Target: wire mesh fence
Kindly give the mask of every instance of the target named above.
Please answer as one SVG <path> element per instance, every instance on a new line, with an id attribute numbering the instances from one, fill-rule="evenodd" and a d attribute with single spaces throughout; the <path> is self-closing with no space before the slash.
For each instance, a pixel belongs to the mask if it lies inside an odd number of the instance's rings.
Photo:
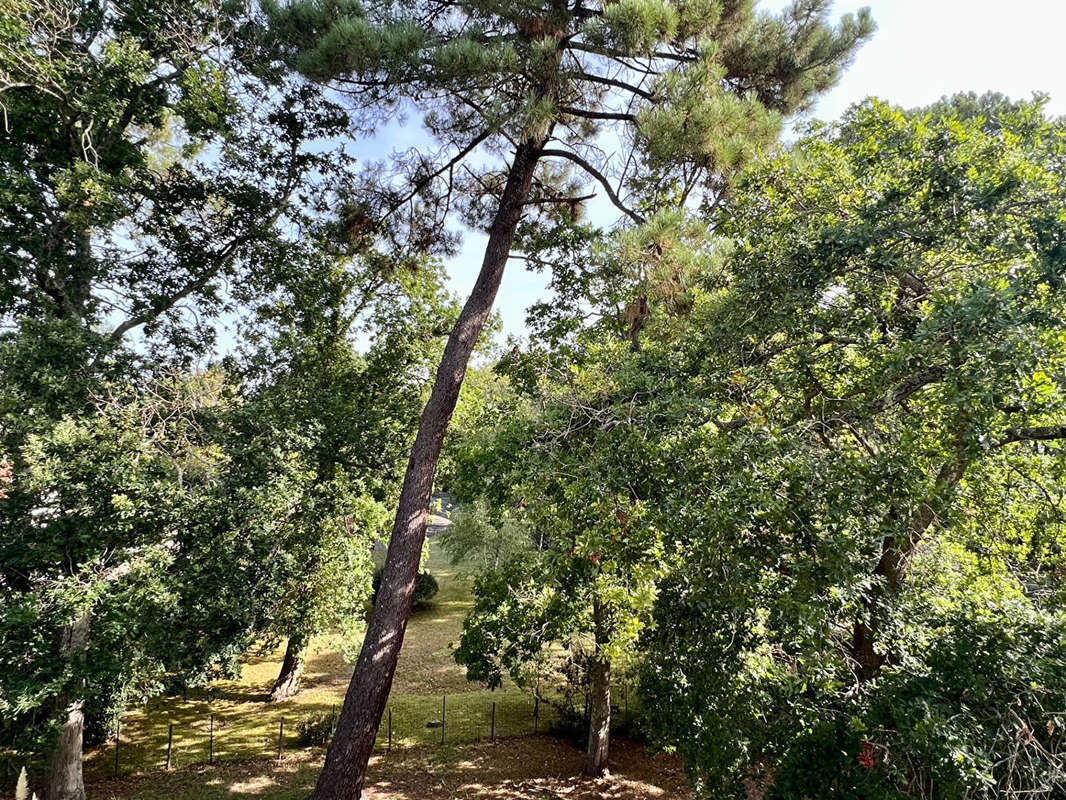
<path id="1" fill-rule="evenodd" d="M 222 762 L 284 757 L 285 752 L 325 746 L 334 735 L 341 710 L 340 704 L 322 704 L 292 708 L 264 706 L 257 713 L 223 708 L 213 712 L 208 705 L 200 706 L 196 713 L 176 715 L 146 710 L 132 712 L 117 722 L 112 739 L 88 753 L 84 768 L 89 781 L 162 770 L 173 770 Z M 391 698 L 378 730 L 375 751 L 384 755 L 399 747 L 454 746 L 564 730 L 571 735 L 587 735 L 588 711 L 581 694 L 532 693 L 514 689 L 433 696 L 402 695 Z M 48 773 L 45 761 L 0 751 L 0 793 L 11 794 L 21 768 L 26 767 L 34 784 L 40 784 Z M 614 690 L 613 727 L 628 727 L 639 700 L 624 686 Z"/>
<path id="2" fill-rule="evenodd" d="M 342 707 L 334 706 L 294 709 L 264 708 L 263 713 L 211 712 L 190 718 L 187 714 L 173 721 L 150 714 L 131 714 L 129 723 L 119 720 L 109 742 L 94 749 L 85 760 L 86 779 L 95 780 L 166 769 L 175 770 L 191 766 L 283 756 L 286 752 L 325 745 L 335 731 Z M 378 753 L 414 746 L 454 746 L 546 732 L 561 715 L 551 700 L 516 691 L 491 693 L 480 691 L 464 694 L 429 696 L 404 695 L 391 699 L 378 731 L 375 748 Z M 27 760 L 9 752 L 0 759 L 0 792 L 11 793 L 23 765 L 37 784 L 46 776 L 47 764 L 40 759 Z"/>

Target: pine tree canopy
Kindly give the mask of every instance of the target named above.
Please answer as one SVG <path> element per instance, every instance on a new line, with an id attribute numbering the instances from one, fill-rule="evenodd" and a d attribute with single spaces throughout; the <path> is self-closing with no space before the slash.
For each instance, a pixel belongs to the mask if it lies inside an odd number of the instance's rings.
<path id="1" fill-rule="evenodd" d="M 474 195 L 496 195 L 503 181 L 491 175 L 464 173 L 455 167 L 483 144 L 496 151 L 512 150 L 525 141 L 544 142 L 542 156 L 564 161 L 581 185 L 591 181 L 634 221 L 655 201 L 721 188 L 721 180 L 779 134 L 783 118 L 808 108 L 816 96 L 834 83 L 857 48 L 875 28 L 867 10 L 828 23 L 829 0 L 799 0 L 778 17 L 755 11 L 753 0 L 563 2 L 559 0 L 448 2 L 430 0 L 402 3 L 344 0 L 303 0 L 288 5 L 267 7 L 287 56 L 303 73 L 349 94 L 369 120 L 416 106 L 428 128 L 445 146 L 437 156 L 419 155 L 403 165 L 416 194 L 441 215 L 457 182 Z M 559 203 L 562 173 L 551 180 L 542 167 L 532 202 Z"/>

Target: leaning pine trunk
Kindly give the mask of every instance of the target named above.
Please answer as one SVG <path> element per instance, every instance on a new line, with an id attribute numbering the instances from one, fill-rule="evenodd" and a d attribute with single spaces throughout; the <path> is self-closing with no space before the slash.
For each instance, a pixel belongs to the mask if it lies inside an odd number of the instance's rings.
<path id="1" fill-rule="evenodd" d="M 304 668 L 307 646 L 307 636 L 301 633 L 289 637 L 280 673 L 272 688 L 269 698 L 269 702 L 281 702 L 293 696 L 298 691 L 300 679 Z"/>
<path id="2" fill-rule="evenodd" d="M 515 230 L 527 201 L 543 142 L 527 140 L 517 148 L 492 226 L 478 279 L 448 340 L 409 458 L 377 597 L 324 768 L 318 780 L 311 800 L 355 800 L 361 796 L 367 766 L 390 690 L 412 604 L 436 468 L 445 435 L 457 401 L 467 365 L 493 305 L 513 243 Z"/>

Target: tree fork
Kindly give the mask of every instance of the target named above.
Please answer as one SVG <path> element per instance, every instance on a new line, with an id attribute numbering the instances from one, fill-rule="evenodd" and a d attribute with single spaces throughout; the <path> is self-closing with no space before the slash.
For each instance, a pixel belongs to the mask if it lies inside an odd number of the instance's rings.
<path id="1" fill-rule="evenodd" d="M 397 662 L 411 610 L 415 583 L 424 540 L 435 472 L 444 438 L 456 404 L 469 360 L 493 306 L 525 202 L 529 198 L 534 175 L 545 139 L 525 140 L 518 146 L 492 225 L 479 275 L 446 345 L 428 402 L 422 414 L 406 470 L 379 590 L 334 737 L 327 752 L 325 765 L 310 800 L 356 800 L 361 796 L 367 765 L 391 688 Z"/>

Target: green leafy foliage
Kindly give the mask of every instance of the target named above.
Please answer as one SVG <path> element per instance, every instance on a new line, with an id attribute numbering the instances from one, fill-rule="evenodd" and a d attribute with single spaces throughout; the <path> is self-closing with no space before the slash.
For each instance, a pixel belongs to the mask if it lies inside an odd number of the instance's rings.
<path id="1" fill-rule="evenodd" d="M 1051 797 L 1061 790 L 1062 618 L 1053 577 L 1062 570 L 1063 366 L 1063 129 L 1043 115 L 1040 104 L 963 97 L 913 114 L 871 101 L 752 170 L 725 211 L 722 228 L 731 235 L 725 289 L 708 282 L 684 324 L 683 356 L 656 354 L 655 360 L 682 368 L 690 403 L 707 402 L 705 428 L 681 428 L 686 446 L 676 468 L 684 493 L 654 495 L 668 535 L 671 566 L 660 584 L 654 624 L 647 629 L 644 681 L 649 727 L 663 744 L 678 748 L 708 794 L 741 797 L 754 784 L 771 797 Z"/>
<path id="2" fill-rule="evenodd" d="M 4 636 L 0 656 L 5 664 L 0 700 L 12 725 L 53 706 L 56 697 L 82 697 L 92 724 L 91 735 L 98 736 L 120 708 L 160 692 L 169 673 L 195 675 L 238 655 L 249 633 L 239 610 L 248 608 L 248 599 L 227 608 L 222 588 L 213 607 L 203 601 L 214 588 L 206 582 L 222 573 L 226 547 L 214 546 L 213 528 L 203 513 L 213 507 L 208 491 L 227 460 L 210 435 L 233 396 L 219 373 L 205 374 L 161 379 L 143 393 L 117 387 L 96 402 L 91 413 L 64 417 L 52 425 L 29 434 L 12 453 L 12 482 L 4 507 L 7 516 L 2 543 L 4 581 L 10 592 L 0 615 Z M 21 726 L 20 745 L 32 746 L 35 736 L 48 734 L 47 715 L 40 727 Z M 238 574 L 230 573 L 232 596 L 239 597 Z M 193 552 L 200 556 L 188 570 L 180 568 Z"/>
<path id="3" fill-rule="evenodd" d="M 622 671 L 633 661 L 635 645 L 651 611 L 662 556 L 660 530 L 648 523 L 645 506 L 636 496 L 621 465 L 633 461 L 645 465 L 649 481 L 659 462 L 633 429 L 619 423 L 629 412 L 628 401 L 611 402 L 611 392 L 633 375 L 625 370 L 627 348 L 621 342 L 598 353 L 603 361 L 544 387 L 539 410 L 516 414 L 496 428 L 494 438 L 483 435 L 464 453 L 474 462 L 458 474 L 471 477 L 458 485 L 459 492 L 492 499 L 496 511 L 489 512 L 484 500 L 473 503 L 472 519 L 464 521 L 455 536 L 460 542 L 480 536 L 483 560 L 516 538 L 521 547 L 480 574 L 475 584 L 476 607 L 467 621 L 456 656 L 473 678 L 498 684 L 506 674 L 526 685 L 566 670 L 569 663 L 585 663 L 595 655 Z M 478 463 L 492 465 L 494 471 L 472 469 Z"/>
<path id="4" fill-rule="evenodd" d="M 259 306 L 245 366 L 249 395 L 238 419 L 233 445 L 240 450 L 241 480 L 261 486 L 265 492 L 288 491 L 292 502 L 277 527 L 276 587 L 265 632 L 269 639 L 298 637 L 304 641 L 327 632 L 337 635 L 341 649 L 350 653 L 360 640 L 365 602 L 371 593 L 372 546 L 387 537 L 388 507 L 394 498 L 423 393 L 424 371 L 439 352 L 441 333 L 454 312 L 453 304 L 441 288 L 441 270 L 429 264 L 416 271 L 383 272 L 376 258 L 366 256 L 343 261 L 311 257 L 287 293 Z M 354 347 L 356 335 L 372 342 L 362 353 Z"/>
<path id="5" fill-rule="evenodd" d="M 4 89 L 5 124 L 0 149 L 5 169 L 0 181 L 0 270 L 4 276 L 0 312 L 5 317 L 54 318 L 100 333 L 114 346 L 134 330 L 157 345 L 195 351 L 209 344 L 215 333 L 211 321 L 260 287 L 251 277 L 263 262 L 285 264 L 281 220 L 299 184 L 316 171 L 324 185 L 344 160 L 306 149 L 307 142 L 342 132 L 344 119 L 315 91 L 263 66 L 261 26 L 236 6 L 202 2 L 138 4 L 117 10 L 25 0 L 4 0 L 0 36 L 0 84 Z M 194 304 L 196 315 L 182 312 Z"/>
<path id="6" fill-rule="evenodd" d="M 299 720 L 296 727 L 298 744 L 303 747 L 321 746 L 327 744 L 333 734 L 336 721 L 335 713 L 320 712 L 307 715 Z"/>
<path id="7" fill-rule="evenodd" d="M 54 744 L 56 723 L 71 705 L 85 709 L 88 742 L 98 741 L 124 707 L 185 684 L 199 684 L 231 671 L 253 640 L 335 627 L 352 640 L 370 586 L 370 545 L 380 528 L 425 379 L 423 365 L 454 314 L 435 263 L 373 252 L 345 214 L 336 188 L 351 162 L 330 138 L 347 131 L 347 118 L 318 90 L 273 62 L 258 9 L 231 4 L 166 2 L 109 7 L 6 0 L 0 6 L 0 88 L 4 97 L 0 187 L 0 453 L 4 482 L 0 513 L 0 664 L 0 726 L 18 750 L 37 755 Z M 355 349 L 360 335 L 373 342 L 364 354 Z M 218 364 L 218 342 L 231 353 Z"/>
<path id="8" fill-rule="evenodd" d="M 468 438 L 468 455 L 490 467 L 460 470 L 459 495 L 491 497 L 497 510 L 522 508 L 537 549 L 480 579 L 458 656 L 481 680 L 534 674 L 550 642 L 591 646 L 594 606 L 606 610 L 602 649 L 640 664 L 643 729 L 658 745 L 681 754 L 698 790 L 707 797 L 1056 797 L 1066 783 L 1062 753 L 1063 467 L 1066 430 L 1063 244 L 1063 128 L 1034 103 L 991 96 L 951 98 L 925 111 L 905 112 L 874 100 L 854 108 L 837 126 L 816 126 L 793 147 L 755 163 L 714 215 L 701 223 L 667 214 L 621 235 L 539 239 L 563 260 L 559 286 L 595 290 L 590 314 L 564 303 L 539 308 L 547 339 L 506 355 L 497 368 L 535 402 L 487 434 Z M 656 300 L 636 342 L 622 303 L 629 291 Z"/>
<path id="9" fill-rule="evenodd" d="M 439 534 L 438 539 L 441 547 L 449 556 L 453 565 L 465 565 L 477 573 L 498 569 L 504 562 L 532 548 L 532 533 L 521 518 L 506 513 L 498 523 L 493 521 L 487 502 L 479 500 L 454 512 L 451 525 Z"/>

